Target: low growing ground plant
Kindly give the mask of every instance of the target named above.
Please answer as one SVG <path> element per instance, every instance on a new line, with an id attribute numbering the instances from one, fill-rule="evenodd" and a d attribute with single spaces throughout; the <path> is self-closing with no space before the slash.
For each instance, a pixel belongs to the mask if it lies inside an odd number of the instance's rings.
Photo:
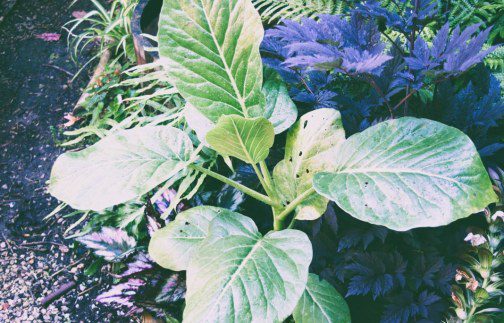
<path id="1" fill-rule="evenodd" d="M 263 66 L 259 49 L 264 34 L 261 19 L 251 1 L 202 1 L 197 3 L 181 0 L 163 2 L 158 36 L 160 57 L 169 81 L 184 99 L 183 118 L 146 126 L 143 122 L 130 129 L 117 129 L 89 147 L 77 152 L 67 152 L 59 157 L 53 167 L 49 188 L 52 195 L 77 210 L 102 212 L 121 204 L 130 203 L 153 191 L 157 192 L 150 200 L 155 203 L 176 181 L 180 183 L 177 193 L 161 212 L 166 220 L 183 195 L 188 199 L 194 196 L 206 180 L 212 178 L 238 190 L 268 206 L 269 228 L 260 231 L 254 220 L 235 211 L 211 205 L 200 205 L 181 212 L 163 228 L 153 232 L 149 245 L 149 256 L 162 267 L 175 271 L 186 271 L 187 287 L 183 317 L 186 322 L 213 321 L 279 322 L 292 315 L 295 322 L 349 322 L 350 314 L 344 299 L 331 284 L 309 271 L 313 256 L 312 244 L 305 232 L 295 229 L 297 221 L 315 221 L 325 213 L 330 201 L 356 219 L 398 231 L 445 225 L 482 210 L 498 200 L 477 150 L 470 138 L 460 130 L 435 121 L 407 116 L 398 118 L 395 109 L 400 107 L 406 116 L 409 109 L 403 106 L 414 93 L 420 93 L 427 79 L 461 73 L 480 61 L 484 55 L 475 49 L 467 57 L 451 51 L 449 45 L 469 40 L 481 48 L 483 35 L 471 39 L 471 30 L 449 36 L 448 24 L 442 30 L 433 49 L 419 36 L 415 39 L 406 60 L 409 74 L 397 73 L 399 82 L 390 85 L 391 93 L 378 93 L 380 106 L 389 120 L 367 125 L 365 130 L 348 136 L 340 112 L 326 106 L 302 114 L 292 100 L 283 78 L 300 73 L 313 73 L 312 66 L 325 73 L 336 69 L 342 78 L 353 78 L 377 89 L 372 77 L 380 75 L 384 64 L 394 58 L 385 52 L 374 29 L 364 33 L 370 42 L 362 43 L 359 37 L 341 40 L 336 32 L 352 32 L 351 27 L 361 26 L 366 15 L 373 17 L 381 12 L 378 7 L 360 8 L 347 23 L 339 17 L 323 16 L 319 21 L 305 20 L 289 29 L 280 27 L 270 36 L 292 51 L 286 64 L 268 64 L 276 70 Z M 255 174 L 261 187 L 257 188 L 223 175 L 216 167 L 221 158 L 231 170 L 245 162 Z M 154 265 L 140 252 L 127 268 L 141 267 L 148 271 Z M 130 279 L 119 287 L 137 289 L 146 284 L 145 280 Z M 96 245 L 96 240 L 107 240 L 107 228 L 93 239 L 83 238 L 81 242 Z M 279 159 L 271 152 L 275 141 L 282 142 L 283 156 Z M 420 65 L 429 63 L 432 55 L 437 57 L 436 65 L 429 66 L 430 74 L 421 73 Z M 125 235 L 117 244 L 134 249 L 135 241 Z M 105 254 L 113 261 L 124 256 L 119 249 L 117 254 Z M 278 46 L 268 54 L 283 52 Z M 265 216 L 259 208 L 257 218 Z M 115 296 L 112 292 L 102 298 Z"/>

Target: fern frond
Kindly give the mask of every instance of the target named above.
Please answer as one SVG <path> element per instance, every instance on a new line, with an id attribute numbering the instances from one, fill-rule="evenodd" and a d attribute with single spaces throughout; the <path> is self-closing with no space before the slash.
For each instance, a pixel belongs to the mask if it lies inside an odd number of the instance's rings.
<path id="1" fill-rule="evenodd" d="M 504 46 L 500 46 L 491 53 L 485 58 L 485 63 L 490 69 L 495 70 L 499 70 L 504 71 Z"/>
<path id="2" fill-rule="evenodd" d="M 304 17 L 315 19 L 322 14 L 342 14 L 348 7 L 348 1 L 342 0 L 252 0 L 253 4 L 260 13 L 263 21 L 269 23 L 283 19 L 299 20 Z"/>

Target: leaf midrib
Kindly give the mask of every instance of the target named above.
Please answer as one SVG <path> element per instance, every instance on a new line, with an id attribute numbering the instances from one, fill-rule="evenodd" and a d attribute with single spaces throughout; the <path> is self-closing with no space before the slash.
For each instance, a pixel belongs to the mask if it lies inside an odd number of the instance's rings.
<path id="1" fill-rule="evenodd" d="M 219 303 L 224 295 L 225 295 L 228 289 L 232 286 L 234 282 L 240 274 L 240 273 L 246 265 L 252 258 L 253 254 L 261 247 L 262 238 L 261 240 L 256 240 L 256 242 L 247 255 L 240 264 L 229 280 L 228 280 L 224 286 L 224 287 L 220 292 L 217 298 L 212 307 L 210 312 L 212 312 Z"/>
<path id="2" fill-rule="evenodd" d="M 331 322 L 331 320 L 329 316 L 326 311 L 325 311 L 323 307 L 317 300 L 315 296 L 311 293 L 307 283 L 306 290 L 306 291 L 310 297 L 311 297 L 314 302 L 320 309 L 322 313 L 326 318 L 328 322 Z"/>
<path id="3" fill-rule="evenodd" d="M 470 186 L 453 178 L 452 178 L 438 174 L 413 169 L 405 168 L 358 168 L 354 169 L 350 169 L 342 170 L 335 172 L 335 174 L 340 174 L 344 173 L 351 174 L 356 174 L 363 173 L 361 174 L 372 173 L 394 173 L 392 174 L 405 173 L 414 174 L 437 178 L 445 180 L 453 183 L 460 184 L 466 186 Z"/>
<path id="4" fill-rule="evenodd" d="M 254 161 L 250 155 L 248 151 L 247 147 L 243 141 L 242 137 L 237 125 L 236 124 L 235 120 L 231 118 L 231 121 L 236 134 L 243 151 L 247 159 L 248 159 L 247 162 L 251 164 L 254 164 Z"/>
<path id="5" fill-rule="evenodd" d="M 219 57 L 220 57 L 227 75 L 232 86 L 238 101 L 242 109 L 243 115 L 244 117 L 248 117 L 247 107 L 246 109 L 245 101 L 241 95 L 238 88 L 234 78 L 222 52 L 222 50 L 217 40 L 209 18 L 202 0 L 198 0 L 200 4 L 206 20 L 211 36 L 218 51 Z"/>

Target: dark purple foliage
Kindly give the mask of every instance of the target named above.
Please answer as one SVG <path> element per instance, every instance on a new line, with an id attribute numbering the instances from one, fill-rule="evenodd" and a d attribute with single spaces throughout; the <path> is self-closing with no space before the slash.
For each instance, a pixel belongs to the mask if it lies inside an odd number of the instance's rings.
<path id="1" fill-rule="evenodd" d="M 326 15 L 321 15 L 318 21 L 306 18 L 299 23 L 294 21 L 286 20 L 281 25 L 267 31 L 263 50 L 285 58 L 281 64 L 276 61 L 264 61 L 272 67 L 278 69 L 279 65 L 296 69 L 314 69 L 331 71 L 335 70 L 345 73 L 355 74 L 366 73 L 379 74 L 381 66 L 392 57 L 383 53 L 384 46 L 380 41 L 380 35 L 374 22 L 363 19 L 361 15 L 353 14 L 349 22 L 340 16 Z"/>
<path id="2" fill-rule="evenodd" d="M 430 307 L 441 299 L 438 295 L 424 291 L 417 296 L 407 290 L 390 298 L 390 302 L 386 306 L 381 321 L 383 323 L 404 323 L 411 322 L 411 318 L 416 317 L 420 317 L 425 319 L 429 318 Z"/>
<path id="3" fill-rule="evenodd" d="M 438 32 L 432 43 L 430 48 L 423 38 L 419 36 L 416 40 L 410 57 L 404 58 L 408 66 L 411 71 L 419 71 L 425 74 L 432 71 L 438 74 L 444 74 L 455 75 L 464 72 L 473 66 L 481 62 L 484 57 L 495 50 L 495 46 L 482 50 L 484 44 L 488 37 L 491 28 L 478 32 L 480 24 L 472 25 L 461 32 L 458 25 L 449 37 L 449 25 L 447 22 Z M 477 31 L 477 35 L 473 36 Z"/>

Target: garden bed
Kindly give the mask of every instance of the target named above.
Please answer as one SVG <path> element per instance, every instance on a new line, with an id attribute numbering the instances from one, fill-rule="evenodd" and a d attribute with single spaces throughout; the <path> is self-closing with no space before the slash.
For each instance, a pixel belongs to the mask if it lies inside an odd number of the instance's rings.
<path id="1" fill-rule="evenodd" d="M 7 127 L 5 157 L 26 176 L 39 176 L 33 165 L 47 171 L 30 184 L 5 185 L 9 216 L 0 222 L 0 230 L 11 228 L 2 247 L 11 267 L 21 261 L 22 270 L 47 277 L 41 253 L 50 252 L 55 258 L 46 260 L 60 276 L 57 287 L 52 288 L 56 307 L 83 299 L 96 302 L 75 317 L 94 318 L 87 310 L 96 306 L 103 315 L 133 320 L 222 321 L 238 315 L 248 321 L 324 322 L 499 321 L 501 304 L 502 238 L 504 185 L 502 129 L 504 117 L 502 28 L 487 28 L 492 24 L 499 26 L 501 7 L 481 7 L 468 16 L 458 2 L 448 4 L 407 1 L 400 5 L 377 1 L 297 3 L 256 0 L 235 2 L 211 1 L 112 0 L 105 8 L 98 0 L 65 24 L 73 59 L 97 66 L 75 107 L 65 95 L 67 124 L 32 138 L 27 136 L 38 127 L 58 124 L 54 116 L 43 118 L 36 98 L 43 96 L 52 104 L 61 104 L 60 97 L 44 93 L 45 85 L 39 85 L 41 95 L 24 99 L 10 89 L 8 93 L 20 109 L 29 111 L 5 122 L 23 122 L 26 128 Z M 17 268 L 3 272 L 13 289 L 18 286 L 44 304 L 50 287 L 32 280 L 16 279 Z M 40 213 L 55 209 L 43 222 L 41 214 L 23 216 L 37 198 L 25 191 L 40 190 L 46 179 L 49 193 L 61 202 L 39 200 Z M 64 81 L 72 72 L 66 61 L 52 55 L 46 65 Z M 66 152 L 46 146 L 34 157 L 29 140 L 47 141 L 50 135 Z M 81 77 L 60 87 L 69 93 Z M 60 89 L 55 81 L 49 88 L 53 95 Z M 13 5 L 7 19 L 23 7 Z M 25 201 L 16 202 L 21 186 Z M 19 176 L 15 169 L 7 169 L 9 177 Z M 43 34 L 40 38 L 54 40 L 54 34 Z M 67 267 L 58 265 L 61 259 L 70 263 Z M 54 163 L 48 178 L 48 162 Z M 25 101 L 37 108 L 26 109 Z"/>

